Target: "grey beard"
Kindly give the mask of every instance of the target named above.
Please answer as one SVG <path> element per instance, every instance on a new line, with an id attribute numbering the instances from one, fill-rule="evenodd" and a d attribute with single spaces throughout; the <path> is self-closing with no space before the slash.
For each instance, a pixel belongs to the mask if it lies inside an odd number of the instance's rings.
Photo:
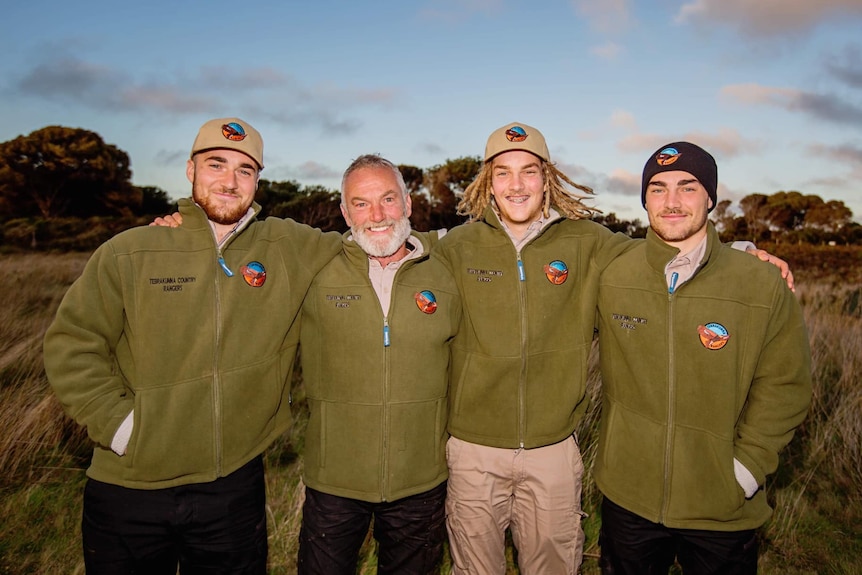
<path id="1" fill-rule="evenodd" d="M 354 227 L 351 228 L 353 239 L 367 254 L 373 257 L 389 257 L 400 249 L 410 235 L 411 228 L 409 218 L 405 216 L 393 222 L 392 234 L 389 238 L 376 240 L 370 237 L 365 229 Z M 387 224 L 391 222 L 383 222 L 383 224 Z"/>

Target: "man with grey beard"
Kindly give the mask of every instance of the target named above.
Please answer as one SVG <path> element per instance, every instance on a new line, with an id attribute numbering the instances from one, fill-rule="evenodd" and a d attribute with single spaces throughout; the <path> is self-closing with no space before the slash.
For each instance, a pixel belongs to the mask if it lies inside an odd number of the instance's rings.
<path id="1" fill-rule="evenodd" d="M 447 474 L 445 452 L 447 417 L 449 343 L 459 324 L 461 310 L 457 287 L 448 271 L 428 254 L 440 234 L 412 232 L 409 220 L 412 204 L 402 176 L 396 166 L 375 154 L 358 157 L 345 171 L 341 187 L 343 217 L 351 229 L 343 236 L 343 250 L 315 278 L 302 306 L 301 359 L 310 415 L 305 441 L 303 479 L 306 486 L 298 562 L 299 574 L 355 574 L 358 554 L 373 517 L 373 534 L 378 543 L 378 574 L 424 574 L 438 571 L 445 537 L 444 511 Z"/>

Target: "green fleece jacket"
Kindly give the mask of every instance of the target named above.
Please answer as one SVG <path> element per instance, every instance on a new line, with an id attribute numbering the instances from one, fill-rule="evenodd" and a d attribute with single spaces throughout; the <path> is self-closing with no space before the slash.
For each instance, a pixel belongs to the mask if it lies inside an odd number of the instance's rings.
<path id="1" fill-rule="evenodd" d="M 316 272 L 341 249 L 340 234 L 327 234 L 290 220 L 251 221 L 218 248 L 204 212 L 187 199 L 179 203 L 184 222 L 180 228 L 142 227 L 123 232 L 102 245 L 92 256 L 80 278 L 69 288 L 44 339 L 44 360 L 48 380 L 65 409 L 96 443 L 88 476 L 99 481 L 140 489 L 154 489 L 210 481 L 233 472 L 263 451 L 290 424 L 289 385 L 298 342 L 300 305 Z M 132 410 L 135 424 L 124 456 L 116 454 L 109 448 L 119 426 Z M 219 265 L 219 255 L 232 276 Z"/>
<path id="2" fill-rule="evenodd" d="M 774 266 L 720 244 L 714 228 L 709 224 L 707 250 L 696 274 L 670 295 L 663 269 L 679 251 L 663 242 L 650 230 L 646 240 L 611 263 L 601 276 L 599 304 L 603 407 L 594 477 L 602 493 L 615 503 L 648 520 L 675 528 L 729 531 L 752 529 L 762 525 L 772 513 L 762 488 L 749 500 L 735 479 L 733 459 L 738 459 L 762 486 L 767 475 L 775 471 L 779 455 L 806 414 L 811 395 L 809 346 L 800 306 Z"/>
<path id="3" fill-rule="evenodd" d="M 403 262 L 394 279 L 388 316 L 384 315 L 368 276 L 369 257 L 345 235 L 343 252 L 318 273 L 302 308 L 301 358 L 310 414 L 304 449 L 304 482 L 311 488 L 334 495 L 372 502 L 391 501 L 430 490 L 448 477 L 445 456 L 449 347 L 460 320 L 460 299 L 453 279 L 441 262 L 428 257 L 435 234 L 413 234 L 413 239 L 423 244 L 423 255 Z"/>
<path id="4" fill-rule="evenodd" d="M 464 313 L 459 331 L 452 343 L 452 364 L 449 430 L 454 437 L 474 443 L 499 448 L 535 448 L 557 443 L 573 433 L 589 402 L 585 399 L 587 362 L 593 337 L 599 273 L 602 265 L 632 240 L 589 220 L 558 219 L 549 223 L 518 253 L 491 207 L 487 209 L 482 220 L 456 227 L 442 239 L 433 254 L 447 263 L 460 289 Z"/>

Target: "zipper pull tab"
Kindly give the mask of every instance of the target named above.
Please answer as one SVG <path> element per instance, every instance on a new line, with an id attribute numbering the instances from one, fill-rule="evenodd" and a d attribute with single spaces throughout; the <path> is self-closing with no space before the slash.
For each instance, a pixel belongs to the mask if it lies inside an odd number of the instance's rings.
<path id="1" fill-rule="evenodd" d="M 669 294 L 673 294 L 675 290 L 677 282 L 679 275 L 676 271 L 671 274 L 671 278 L 670 285 L 668 291 Z"/>
<path id="2" fill-rule="evenodd" d="M 520 281 L 525 281 L 525 274 L 523 262 L 520 258 L 520 256 L 519 256 L 517 261 L 519 278 Z"/>
<path id="3" fill-rule="evenodd" d="M 390 329 L 388 323 L 388 319 L 384 319 L 383 336 L 384 347 L 389 347 L 391 342 L 390 337 Z"/>
<path id="4" fill-rule="evenodd" d="M 227 265 L 223 257 L 224 256 L 219 255 L 218 260 L 218 262 L 220 266 L 228 277 L 233 277 L 234 274 Z"/>

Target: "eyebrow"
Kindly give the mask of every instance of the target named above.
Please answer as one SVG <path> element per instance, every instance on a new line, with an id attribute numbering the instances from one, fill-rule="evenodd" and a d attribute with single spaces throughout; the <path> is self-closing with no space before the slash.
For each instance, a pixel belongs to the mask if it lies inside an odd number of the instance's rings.
<path id="1" fill-rule="evenodd" d="M 204 157 L 204 161 L 215 161 L 223 163 L 228 163 L 228 159 L 224 157 L 217 154 L 213 154 Z M 242 162 L 239 167 L 248 169 L 257 170 L 257 166 L 249 162 Z"/>
<path id="2" fill-rule="evenodd" d="M 699 181 L 695 178 L 681 180 L 671 185 L 678 185 L 676 186 L 684 185 L 688 185 Z M 648 186 L 668 187 L 669 184 L 661 180 L 656 181 L 649 181 Z"/>
<path id="3" fill-rule="evenodd" d="M 380 197 L 383 198 L 402 195 L 400 191 L 396 189 L 389 189 L 383 193 Z M 355 196 L 349 200 L 352 203 L 358 201 L 363 201 L 365 202 L 370 201 L 364 196 Z"/>
<path id="4" fill-rule="evenodd" d="M 521 170 L 531 168 L 538 168 L 541 166 L 537 160 L 536 162 L 531 162 L 525 165 L 520 168 Z M 501 164 L 494 164 L 492 169 L 506 169 L 511 170 L 515 168 L 506 164 L 499 163 Z"/>

